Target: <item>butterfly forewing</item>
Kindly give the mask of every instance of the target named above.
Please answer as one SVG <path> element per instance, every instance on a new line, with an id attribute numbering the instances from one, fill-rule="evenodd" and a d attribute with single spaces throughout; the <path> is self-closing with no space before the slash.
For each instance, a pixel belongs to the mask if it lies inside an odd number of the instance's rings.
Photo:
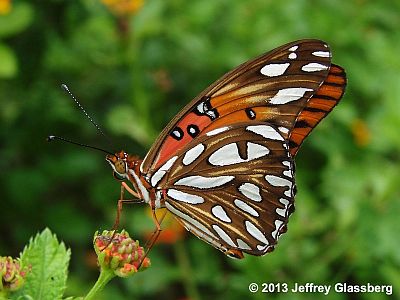
<path id="1" fill-rule="evenodd" d="M 194 140 L 178 153 L 170 169 L 156 185 L 166 191 L 167 198 L 165 205 L 183 224 L 186 228 L 202 239 L 223 251 L 234 249 L 255 255 L 262 255 L 272 250 L 281 233 L 285 231 L 288 218 L 294 207 L 293 201 L 295 188 L 293 162 L 288 150 L 288 146 L 280 131 L 272 125 L 258 122 L 242 123 L 218 129 Z"/>
<path id="2" fill-rule="evenodd" d="M 241 65 L 227 74 L 204 91 L 184 108 L 168 125 L 160 135 L 146 157 L 141 167 L 142 172 L 149 176 L 179 150 L 196 137 L 200 136 L 211 130 L 228 125 L 251 121 L 265 121 L 274 126 L 283 128 L 282 135 L 287 138 L 294 125 L 297 118 L 309 99 L 313 96 L 328 76 L 331 65 L 331 54 L 329 48 L 324 42 L 316 40 L 302 40 L 285 45 Z"/>
<path id="3" fill-rule="evenodd" d="M 292 131 L 289 134 L 289 145 L 290 151 L 293 157 L 295 156 L 300 146 L 304 140 L 312 130 L 337 104 L 343 96 L 346 84 L 346 75 L 344 69 L 336 65 L 332 65 L 328 75 L 323 84 L 307 103 L 306 105 L 297 118 Z"/>

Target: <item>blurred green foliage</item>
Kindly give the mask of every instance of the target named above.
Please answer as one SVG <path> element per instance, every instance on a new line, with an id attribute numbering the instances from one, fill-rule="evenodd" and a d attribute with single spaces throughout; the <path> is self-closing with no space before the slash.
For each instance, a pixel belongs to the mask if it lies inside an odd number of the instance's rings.
<path id="1" fill-rule="evenodd" d="M 109 229 L 114 221 L 119 189 L 102 154 L 63 143 L 45 143 L 46 135 L 55 134 L 115 151 L 122 149 L 143 156 L 162 128 L 184 105 L 215 80 L 238 64 L 289 41 L 304 38 L 318 38 L 327 41 L 333 50 L 335 62 L 345 67 L 348 75 L 348 88 L 340 105 L 321 123 L 304 144 L 297 157 L 297 209 L 291 218 L 288 233 L 283 236 L 276 251 L 262 258 L 247 256 L 242 262 L 228 259 L 208 245 L 189 235 L 172 245 L 158 245 L 151 251 L 152 269 L 129 280 L 112 282 L 103 299 L 156 299 L 191 299 L 211 297 L 219 299 L 308 299 L 310 294 L 249 294 L 249 282 L 271 282 L 332 284 L 339 282 L 358 284 L 393 284 L 396 297 L 400 299 L 400 218 L 400 133 L 400 13 L 400 1 L 346 1 L 336 0 L 306 1 L 224 0 L 220 1 L 148 0 L 134 13 L 114 10 L 97 0 L 13 1 L 8 12 L 0 10 L 0 156 L 0 254 L 16 256 L 29 237 L 47 226 L 73 249 L 67 293 L 71 295 L 85 294 L 98 273 L 91 253 L 91 236 L 99 228 Z M 152 229 L 152 220 L 141 205 L 124 206 L 122 224 L 133 236 L 143 240 L 143 233 Z M 98 133 L 60 88 L 60 83 L 67 83 L 94 118 L 111 137 L 112 143 Z M 386 299 L 386 294 L 331 294 L 329 299 Z"/>

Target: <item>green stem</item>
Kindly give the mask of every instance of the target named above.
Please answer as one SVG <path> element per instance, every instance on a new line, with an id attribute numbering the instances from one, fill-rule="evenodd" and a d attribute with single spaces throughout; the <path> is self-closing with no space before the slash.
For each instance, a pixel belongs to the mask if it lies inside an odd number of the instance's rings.
<path id="1" fill-rule="evenodd" d="M 100 274 L 97 281 L 89 292 L 84 299 L 85 300 L 97 299 L 96 298 L 96 296 L 112 278 L 115 277 L 113 270 L 106 270 L 102 268 L 101 269 Z"/>
<path id="2" fill-rule="evenodd" d="M 201 298 L 197 289 L 195 281 L 194 282 L 193 272 L 187 252 L 182 241 L 177 241 L 174 248 L 179 265 L 182 273 L 182 277 L 184 284 L 185 291 L 189 299 L 197 300 Z"/>

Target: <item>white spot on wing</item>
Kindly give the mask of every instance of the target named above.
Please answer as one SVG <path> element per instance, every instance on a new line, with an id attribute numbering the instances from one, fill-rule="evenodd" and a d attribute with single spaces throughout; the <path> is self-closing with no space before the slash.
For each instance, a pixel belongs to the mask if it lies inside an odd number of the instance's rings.
<path id="1" fill-rule="evenodd" d="M 288 177 L 292 178 L 292 172 L 291 163 L 288 161 L 283 161 L 282 164 L 287 167 L 288 167 L 288 170 L 283 171 L 283 175 L 287 176 Z"/>
<path id="2" fill-rule="evenodd" d="M 212 214 L 217 218 L 222 221 L 225 222 L 229 223 L 232 222 L 232 221 L 228 215 L 227 214 L 225 210 L 222 206 L 218 205 L 215 205 L 211 210 Z"/>
<path id="3" fill-rule="evenodd" d="M 241 239 L 237 239 L 238 248 L 244 250 L 251 250 L 251 247 L 246 243 L 242 240 Z"/>
<path id="4" fill-rule="evenodd" d="M 272 186 L 283 187 L 285 186 L 291 188 L 292 184 L 292 182 L 284 178 L 278 177 L 280 176 L 270 175 L 266 175 L 265 178 L 269 184 L 274 185 Z"/>
<path id="5" fill-rule="evenodd" d="M 259 216 L 258 212 L 246 203 L 243 201 L 239 199 L 235 199 L 234 202 L 234 203 L 238 208 L 247 213 L 248 213 L 253 216 L 257 217 Z"/>
<path id="6" fill-rule="evenodd" d="M 242 160 L 239 155 L 238 148 L 236 143 L 232 143 L 225 145 L 210 155 L 209 160 L 209 161 L 212 165 L 221 166 L 229 165 L 238 163 L 242 161 Z"/>
<path id="7" fill-rule="evenodd" d="M 285 170 L 287 171 L 283 171 L 283 175 L 287 176 L 288 177 L 292 178 L 292 174 L 291 170 Z"/>
<path id="8" fill-rule="evenodd" d="M 292 60 L 297 58 L 297 54 L 295 53 L 290 53 L 288 57 L 288 58 Z"/>
<path id="9" fill-rule="evenodd" d="M 309 63 L 305 65 L 300 69 L 306 72 L 314 72 L 326 70 L 328 69 L 328 66 L 317 63 Z"/>
<path id="10" fill-rule="evenodd" d="M 270 150 L 266 147 L 255 143 L 249 142 L 247 144 L 247 157 L 246 161 L 254 160 L 255 159 L 268 155 L 270 152 Z"/>
<path id="11" fill-rule="evenodd" d="M 286 209 L 284 208 L 276 208 L 276 213 L 281 216 L 284 217 L 285 217 Z"/>
<path id="12" fill-rule="evenodd" d="M 240 158 L 238 147 L 236 143 L 231 143 L 226 145 L 225 145 L 214 152 L 210 156 L 208 160 L 210 164 L 217 166 L 223 166 L 241 163 L 246 162 L 263 157 L 269 153 L 269 149 L 261 145 L 256 144 L 252 143 L 247 143 L 247 159 Z"/>
<path id="13" fill-rule="evenodd" d="M 281 126 L 282 127 L 278 127 L 278 130 L 283 133 L 286 134 L 289 132 L 289 129 L 285 127 Z"/>
<path id="14" fill-rule="evenodd" d="M 257 245 L 257 249 L 260 251 L 265 251 L 269 245 Z"/>
<path id="15" fill-rule="evenodd" d="M 289 204 L 289 200 L 288 200 L 284 198 L 280 198 L 279 201 L 281 203 L 285 205 L 285 207 L 286 209 Z"/>
<path id="16" fill-rule="evenodd" d="M 166 201 L 165 204 L 166 208 L 175 215 L 184 220 L 205 233 L 210 236 L 216 239 L 218 238 L 206 227 L 198 221 L 194 219 L 188 215 L 182 212 L 174 207 Z"/>
<path id="17" fill-rule="evenodd" d="M 205 148 L 206 147 L 202 144 L 199 144 L 194 147 L 186 152 L 182 161 L 185 166 L 186 164 L 186 166 L 192 163 L 204 152 Z"/>
<path id="18" fill-rule="evenodd" d="M 279 140 L 283 141 L 284 139 L 273 127 L 266 125 L 255 125 L 251 126 L 245 127 L 247 128 L 245 129 L 254 133 L 262 136 L 267 139 L 278 140 Z"/>
<path id="19" fill-rule="evenodd" d="M 155 172 L 151 178 L 151 184 L 154 188 L 157 185 L 160 180 L 164 177 L 167 172 L 172 166 L 178 157 L 179 156 L 175 156 L 171 158 Z"/>
<path id="20" fill-rule="evenodd" d="M 206 133 L 207 136 L 212 136 L 223 132 L 229 129 L 229 127 L 225 126 L 227 127 L 223 127 L 217 128 Z"/>
<path id="21" fill-rule="evenodd" d="M 257 185 L 250 183 L 245 183 L 240 186 L 239 186 L 238 190 L 245 196 L 251 200 L 258 202 L 262 201 L 262 198 L 260 194 L 260 189 Z"/>
<path id="22" fill-rule="evenodd" d="M 237 247 L 236 246 L 233 241 L 230 237 L 222 228 L 217 225 L 212 225 L 213 228 L 222 239 L 229 245 L 233 247 Z"/>
<path id="23" fill-rule="evenodd" d="M 182 178 L 177 181 L 176 181 L 174 185 L 178 185 L 191 187 L 204 189 L 217 187 L 227 183 L 231 181 L 236 177 L 232 176 L 223 176 L 209 177 L 205 177 L 197 175 L 193 175 L 195 176 L 190 176 Z"/>
<path id="24" fill-rule="evenodd" d="M 204 203 L 204 199 L 201 197 L 200 196 L 187 193 L 173 189 L 168 189 L 167 194 L 169 197 L 175 200 L 186 203 L 193 204 L 199 204 Z"/>
<path id="25" fill-rule="evenodd" d="M 282 89 L 277 92 L 277 94 L 270 99 L 270 103 L 273 104 L 285 104 L 294 101 L 298 100 L 303 97 L 305 93 L 309 91 L 313 91 L 312 89 L 306 88 L 285 88 L 287 89 Z"/>
<path id="26" fill-rule="evenodd" d="M 260 73 L 266 76 L 273 77 L 279 76 L 285 73 L 285 72 L 290 65 L 290 63 L 285 63 L 281 64 L 268 64 L 261 68 Z"/>
<path id="27" fill-rule="evenodd" d="M 249 221 L 245 221 L 245 225 L 246 229 L 250 235 L 251 235 L 256 239 L 265 244 L 268 245 L 269 243 L 265 236 L 254 224 Z"/>
<path id="28" fill-rule="evenodd" d="M 314 51 L 316 52 L 312 52 L 312 55 L 319 57 L 322 57 L 327 58 L 331 57 L 331 53 L 328 51 Z"/>
<path id="29" fill-rule="evenodd" d="M 175 130 L 172 132 L 177 138 L 181 138 L 181 133 L 177 130 Z"/>
<path id="30" fill-rule="evenodd" d="M 289 48 L 289 51 L 296 51 L 297 50 L 299 46 L 298 45 L 294 45 L 296 46 L 291 46 L 293 47 Z"/>
<path id="31" fill-rule="evenodd" d="M 275 220 L 275 229 L 272 233 L 271 235 L 276 239 L 278 239 L 278 231 L 280 227 L 283 223 L 283 221 L 279 220 Z"/>

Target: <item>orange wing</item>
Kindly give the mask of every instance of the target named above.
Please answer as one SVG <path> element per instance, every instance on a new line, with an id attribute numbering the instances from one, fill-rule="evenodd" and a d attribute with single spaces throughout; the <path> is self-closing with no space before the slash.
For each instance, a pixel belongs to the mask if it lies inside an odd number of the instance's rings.
<path id="1" fill-rule="evenodd" d="M 338 103 L 342 97 L 344 93 L 346 85 L 346 75 L 344 69 L 339 66 L 332 64 L 328 76 L 321 87 L 312 98 L 308 101 L 306 106 L 299 115 L 292 131 L 289 137 L 289 146 L 291 155 L 294 157 L 297 153 L 300 146 L 313 129 Z"/>

